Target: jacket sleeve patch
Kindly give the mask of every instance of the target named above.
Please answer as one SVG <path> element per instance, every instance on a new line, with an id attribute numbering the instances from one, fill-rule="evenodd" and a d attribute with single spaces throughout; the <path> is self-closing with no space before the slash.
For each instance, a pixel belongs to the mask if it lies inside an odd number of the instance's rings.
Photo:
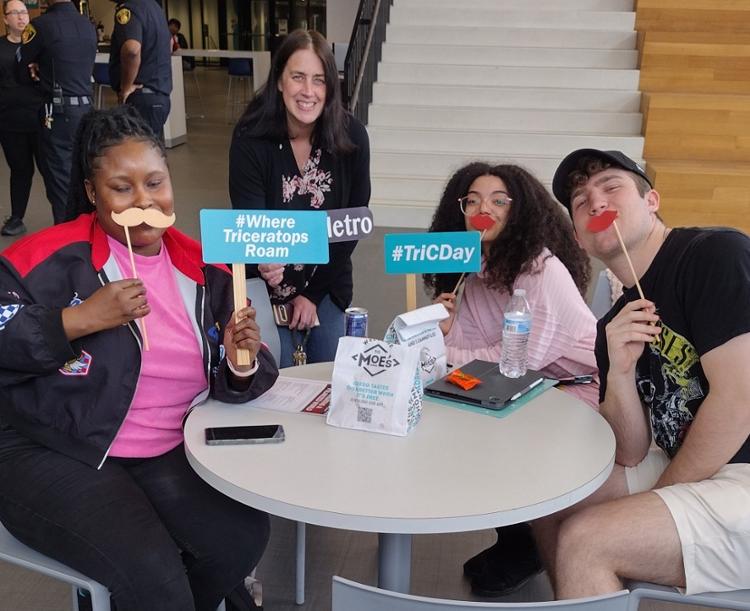
<path id="1" fill-rule="evenodd" d="M 93 359 L 91 355 L 82 349 L 80 356 L 65 363 L 59 370 L 60 373 L 67 376 L 85 376 L 88 374 Z"/>
<path id="2" fill-rule="evenodd" d="M 123 25 L 128 24 L 131 18 L 131 11 L 127 8 L 122 7 L 116 13 L 115 17 L 118 24 Z"/>
<path id="3" fill-rule="evenodd" d="M 4 329 L 6 325 L 20 310 L 23 306 L 23 304 L 11 304 L 7 305 L 0 306 L 0 331 Z"/>

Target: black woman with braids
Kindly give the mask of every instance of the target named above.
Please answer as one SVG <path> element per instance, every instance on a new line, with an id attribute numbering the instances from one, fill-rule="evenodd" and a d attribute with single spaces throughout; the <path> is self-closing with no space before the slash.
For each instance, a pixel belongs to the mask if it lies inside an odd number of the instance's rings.
<path id="1" fill-rule="evenodd" d="M 429 230 L 435 232 L 473 230 L 472 216 L 485 215 L 490 226 L 482 235 L 482 270 L 466 278 L 460 304 L 454 291 L 460 275 L 453 274 L 425 276 L 425 284 L 436 302 L 443 303 L 451 316 L 440 325 L 444 333 L 449 363 L 459 366 L 474 359 L 499 362 L 502 346 L 503 315 L 515 288 L 525 289 L 532 313 L 532 326 L 528 346 L 528 367 L 541 371 L 550 379 L 597 373 L 593 349 L 596 332 L 596 320 L 582 298 L 590 277 L 590 261 L 576 241 L 572 227 L 563 210 L 552 198 L 541 183 L 527 171 L 515 165 L 497 165 L 475 162 L 460 169 L 449 179 Z M 529 526 L 522 524 L 498 529 L 498 542 L 464 564 L 464 572 L 471 580 L 473 591 L 479 595 L 498 596 L 516 589 L 541 568 Z M 598 406 L 598 384 L 565 386 L 592 407 Z"/>
<path id="2" fill-rule="evenodd" d="M 255 608 L 242 583 L 262 556 L 270 532 L 267 515 L 229 499 L 203 482 L 186 463 L 182 424 L 188 410 L 210 396 L 233 404 L 255 398 L 272 385 L 278 374 L 273 358 L 262 346 L 253 308 L 243 308 L 234 323 L 229 270 L 203 264 L 199 244 L 171 227 L 175 204 L 163 145 L 133 108 L 122 106 L 106 111 L 93 111 L 84 117 L 79 130 L 67 222 L 26 237 L 0 254 L 0 521 L 20 541 L 108 586 L 116 611 L 141 611 L 146 609 L 214 611 L 222 600 L 230 596 L 230 610 Z M 128 221 L 139 278 L 132 279 L 124 229 L 112 216 L 139 217 Z M 150 350 L 144 350 L 137 320 L 148 315 Z M 237 348 L 250 350 L 252 366 L 235 365 Z"/>

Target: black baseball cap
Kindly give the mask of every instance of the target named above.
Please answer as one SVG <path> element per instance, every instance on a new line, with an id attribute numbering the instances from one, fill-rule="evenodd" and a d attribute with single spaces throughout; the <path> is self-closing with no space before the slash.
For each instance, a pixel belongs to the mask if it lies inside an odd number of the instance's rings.
<path id="1" fill-rule="evenodd" d="M 644 168 L 620 151 L 603 151 L 595 149 L 579 149 L 566 156 L 557 168 L 552 181 L 552 189 L 555 196 L 571 214 L 570 201 L 570 192 L 568 184 L 570 174 L 576 169 L 581 158 L 586 157 L 594 157 L 608 162 L 613 166 L 635 173 L 641 177 L 653 188 L 653 184 L 646 174 Z"/>

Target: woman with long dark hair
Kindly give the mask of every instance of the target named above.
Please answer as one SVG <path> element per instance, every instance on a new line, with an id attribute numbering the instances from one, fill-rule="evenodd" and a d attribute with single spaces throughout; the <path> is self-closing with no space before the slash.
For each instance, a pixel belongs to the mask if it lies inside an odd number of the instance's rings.
<path id="1" fill-rule="evenodd" d="M 327 41 L 318 32 L 297 30 L 289 35 L 274 57 L 268 80 L 262 91 L 249 105 L 234 131 L 229 160 L 229 187 L 232 205 L 235 209 L 322 210 L 367 206 L 370 198 L 369 142 L 365 127 L 343 108 L 335 60 Z M 299 345 L 307 355 L 307 362 L 333 361 L 339 337 L 344 334 L 343 311 L 351 302 L 353 290 L 351 255 L 357 242 L 341 242 L 329 245 L 330 261 L 323 265 L 258 265 L 257 271 L 267 284 L 272 304 L 292 306 L 288 326 L 279 326 L 282 367 L 293 365 L 292 354 Z M 249 268 L 249 273 L 255 275 L 255 268 Z"/>
<path id="2" fill-rule="evenodd" d="M 460 169 L 449 179 L 429 231 L 437 232 L 473 230 L 472 217 L 485 214 L 492 225 L 482 236 L 482 270 L 467 277 L 460 303 L 454 291 L 459 274 L 425 275 L 425 283 L 436 301 L 444 304 L 451 315 L 442 324 L 449 361 L 459 366 L 476 358 L 498 362 L 502 348 L 503 315 L 515 288 L 525 289 L 532 313 L 532 325 L 528 345 L 528 365 L 551 378 L 561 378 L 597 372 L 593 349 L 596 335 L 596 320 L 582 298 L 590 278 L 590 264 L 587 256 L 577 243 L 567 215 L 537 179 L 521 167 L 514 165 L 497 165 L 475 162 Z M 499 529 L 497 543 L 465 563 L 464 572 L 471 580 L 473 591 L 479 595 L 498 596 L 516 589 L 541 568 L 529 526 L 521 524 Z M 592 384 L 565 387 L 593 407 L 598 406 L 598 383 L 596 379 Z"/>

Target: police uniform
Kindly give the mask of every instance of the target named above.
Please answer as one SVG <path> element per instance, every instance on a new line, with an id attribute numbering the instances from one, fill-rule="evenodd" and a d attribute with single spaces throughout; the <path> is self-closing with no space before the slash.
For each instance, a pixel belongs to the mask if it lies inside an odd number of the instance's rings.
<path id="1" fill-rule="evenodd" d="M 163 128 L 170 110 L 170 95 L 172 88 L 171 63 L 171 36 L 163 10 L 155 0 L 126 0 L 117 5 L 115 13 L 115 20 L 111 43 L 110 62 L 110 79 L 113 89 L 119 93 L 121 89 L 121 48 L 127 40 L 136 40 L 141 46 L 139 69 L 134 82 L 140 87 L 128 96 L 126 103 L 133 105 L 148 123 L 157 135 L 162 136 Z"/>
<path id="2" fill-rule="evenodd" d="M 73 150 L 76 132 L 81 118 L 90 109 L 92 100 L 92 88 L 91 79 L 97 48 L 95 28 L 88 19 L 81 15 L 70 1 L 60 0 L 50 6 L 46 13 L 30 21 L 22 35 L 22 45 L 19 50 L 17 72 L 21 79 L 28 80 L 28 64 L 37 63 L 40 83 L 45 100 L 41 120 L 44 125 L 41 131 L 41 152 L 42 170 L 47 196 L 52 206 L 54 220 L 56 224 L 64 220 L 70 177 Z"/>

